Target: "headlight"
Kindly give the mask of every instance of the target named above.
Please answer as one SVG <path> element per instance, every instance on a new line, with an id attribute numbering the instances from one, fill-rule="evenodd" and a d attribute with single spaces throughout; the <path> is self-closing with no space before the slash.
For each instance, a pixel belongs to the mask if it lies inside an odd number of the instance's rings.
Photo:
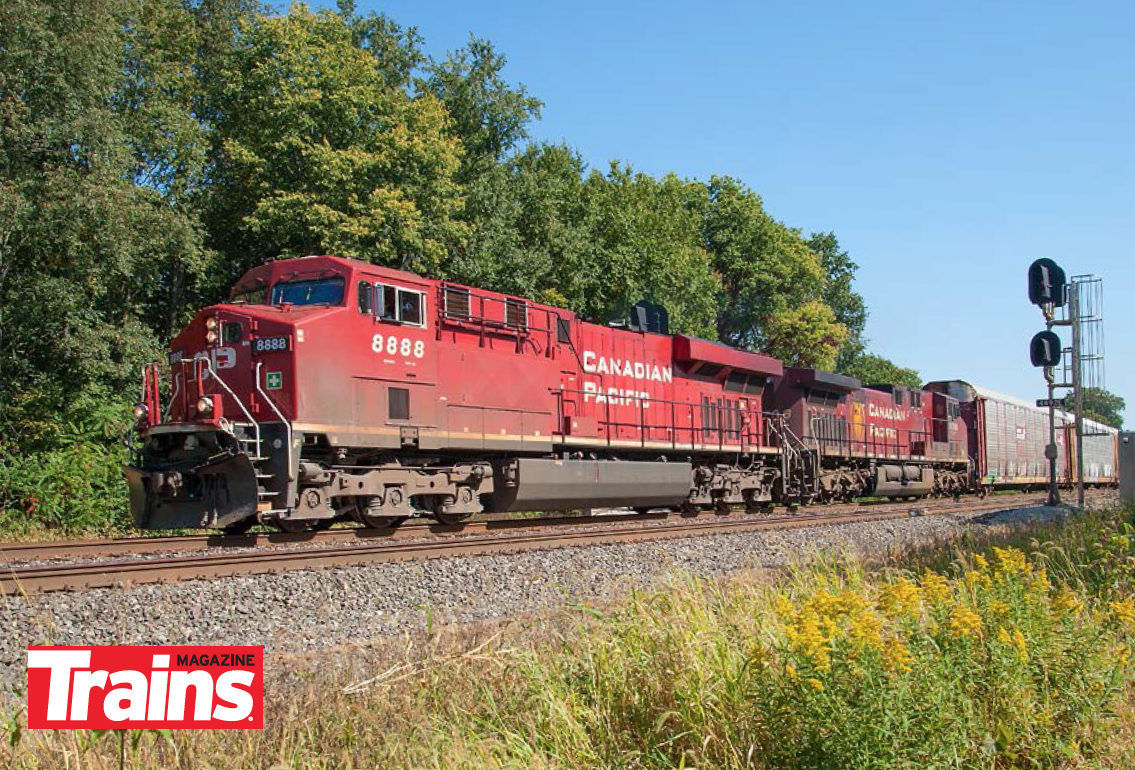
<path id="1" fill-rule="evenodd" d="M 218 333 L 214 330 L 207 331 L 205 336 L 208 343 L 211 344 L 216 342 L 218 338 Z"/>
<path id="2" fill-rule="evenodd" d="M 216 329 L 218 325 L 218 321 L 216 317 L 210 317 L 205 320 L 205 325 L 208 330 L 212 330 Z"/>
<path id="3" fill-rule="evenodd" d="M 143 403 L 134 404 L 133 411 L 133 415 L 136 420 L 143 420 L 148 414 L 148 407 Z"/>
<path id="4" fill-rule="evenodd" d="M 213 400 L 209 397 L 202 397 L 197 400 L 196 405 L 197 412 L 200 414 L 210 414 L 213 408 Z"/>

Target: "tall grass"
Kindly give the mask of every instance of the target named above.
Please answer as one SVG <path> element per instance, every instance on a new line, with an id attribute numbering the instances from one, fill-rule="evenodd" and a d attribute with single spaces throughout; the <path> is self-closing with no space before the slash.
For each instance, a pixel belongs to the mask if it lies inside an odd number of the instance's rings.
<path id="1" fill-rule="evenodd" d="M 1135 643 L 1135 547 L 1126 513 L 1109 512 L 1021 533 L 911 553 L 885 568 L 869 569 L 848 558 L 827 558 L 780 575 L 750 575 L 719 582 L 683 577 L 606 610 L 579 609 L 559 615 L 548 634 L 436 642 L 415 654 L 373 653 L 366 676 L 355 670 L 307 669 L 269 683 L 268 727 L 262 732 L 137 734 L 126 743 L 129 767 L 396 768 L 1013 768 L 1132 767 L 1132 648 Z M 117 767 L 118 739 L 87 734 L 19 732 L 6 750 L 12 766 Z M 9 720 L 9 735 L 19 730 L 19 716 Z"/>

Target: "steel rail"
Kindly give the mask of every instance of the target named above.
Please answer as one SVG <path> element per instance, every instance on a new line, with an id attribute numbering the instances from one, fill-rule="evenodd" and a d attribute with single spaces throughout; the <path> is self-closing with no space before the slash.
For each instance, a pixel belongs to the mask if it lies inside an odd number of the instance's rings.
<path id="1" fill-rule="evenodd" d="M 578 529 L 561 532 L 504 532 L 464 538 L 449 537 L 406 543 L 385 541 L 377 543 L 292 550 L 281 549 L 227 554 L 211 554 L 155 558 L 7 568 L 0 572 L 0 595 L 36 594 L 55 591 L 109 587 L 277 572 L 300 569 L 318 569 L 431 558 L 438 558 L 576 546 L 634 542 L 740 532 L 760 531 L 900 519 L 913 515 L 974 514 L 1021 508 L 1021 503 L 1037 504 L 1040 497 L 1005 501 L 939 503 L 928 506 L 908 505 L 899 511 L 895 509 L 837 513 L 818 513 L 757 517 L 718 517 L 714 520 L 662 524 L 643 527 L 620 526 L 603 529 Z"/>
<path id="2" fill-rule="evenodd" d="M 707 516 L 719 521 L 724 517 L 709 510 L 693 515 L 658 511 L 653 513 L 624 513 L 583 516 L 561 516 L 525 519 L 480 518 L 454 525 L 425 521 L 410 522 L 394 529 L 377 529 L 358 526 L 296 533 L 276 532 L 248 533 L 236 535 L 218 533 L 174 536 L 170 535 L 63 541 L 39 541 L 0 543 L 0 568 L 13 562 L 48 561 L 99 556 L 114 556 L 294 546 L 311 544 L 358 543 L 447 535 L 469 535 L 519 529 L 536 529 L 601 524 L 652 522 L 665 519 L 688 520 Z M 912 505 L 943 503 L 941 500 L 841 504 L 807 509 L 833 514 L 847 511 L 909 509 Z M 1016 504 L 1032 499 L 1026 495 L 1011 498 Z"/>

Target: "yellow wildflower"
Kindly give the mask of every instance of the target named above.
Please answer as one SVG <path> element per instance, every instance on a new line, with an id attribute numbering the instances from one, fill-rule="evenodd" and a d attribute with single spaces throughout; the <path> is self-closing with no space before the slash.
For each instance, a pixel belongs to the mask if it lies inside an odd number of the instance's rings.
<path id="1" fill-rule="evenodd" d="M 1031 568 L 1024 553 L 1015 548 L 1002 549 L 997 547 L 993 547 L 994 555 L 998 565 L 997 571 L 1002 574 L 1009 575 L 1027 573 L 1031 572 Z"/>
<path id="2" fill-rule="evenodd" d="M 821 692 L 825 690 L 823 683 L 819 680 L 814 678 L 810 678 L 805 681 L 816 690 Z"/>
<path id="3" fill-rule="evenodd" d="M 1016 649 L 1018 657 L 1021 663 L 1027 663 L 1029 659 L 1026 640 L 1022 632 L 1018 629 L 1014 629 L 1013 634 L 1013 644 Z"/>
<path id="4" fill-rule="evenodd" d="M 950 624 L 951 632 L 955 637 L 962 638 L 972 635 L 979 635 L 982 628 L 982 622 L 980 616 L 968 608 L 959 605 L 954 607 L 951 613 L 951 619 Z"/>
<path id="5" fill-rule="evenodd" d="M 884 654 L 884 663 L 887 668 L 893 670 L 910 671 L 914 660 L 907 646 L 900 639 L 889 639 Z"/>
<path id="6" fill-rule="evenodd" d="M 789 642 L 796 651 L 810 658 L 818 670 L 827 670 L 830 666 L 830 647 L 828 647 L 831 637 L 830 633 L 825 635 L 821 618 L 812 609 L 806 608 L 794 617 L 793 621 L 785 625 L 785 632 Z"/>
<path id="7" fill-rule="evenodd" d="M 973 586 L 980 586 L 988 588 L 992 585 L 991 577 L 983 572 L 974 570 L 970 570 L 965 572 L 964 578 L 967 583 Z"/>
<path id="8" fill-rule="evenodd" d="M 893 619 L 903 615 L 916 613 L 920 603 L 920 592 L 917 586 L 911 581 L 905 578 L 900 579 L 886 586 L 881 593 L 877 604 L 880 610 L 889 618 Z"/>
<path id="9" fill-rule="evenodd" d="M 1131 598 L 1120 601 L 1109 602 L 1110 613 L 1113 618 L 1126 625 L 1135 625 L 1135 602 Z"/>
<path id="10" fill-rule="evenodd" d="M 823 617 L 838 618 L 849 614 L 864 606 L 865 602 L 862 597 L 850 590 L 846 590 L 838 594 L 834 594 L 822 587 L 815 592 L 805 605 L 805 609 L 809 609 Z"/>
<path id="11" fill-rule="evenodd" d="M 1130 648 L 1126 645 L 1120 645 L 1113 650 L 1113 652 L 1120 665 L 1125 666 L 1130 662 Z"/>
<path id="12" fill-rule="evenodd" d="M 795 611 L 795 607 L 791 601 L 783 594 L 778 594 L 775 603 L 775 611 L 778 617 L 785 618 L 790 618 Z"/>
<path id="13" fill-rule="evenodd" d="M 994 600 L 989 603 L 988 608 L 991 615 L 998 616 L 1003 616 L 1008 614 L 1010 608 L 1009 605 L 1002 601 L 998 600 Z"/>
<path id="14" fill-rule="evenodd" d="M 1003 626 L 999 626 L 996 637 L 998 642 L 1008 646 L 1013 647 L 1019 659 L 1022 663 L 1027 663 L 1029 659 L 1027 642 L 1021 630 L 1015 627 L 1011 634 Z"/>
<path id="15" fill-rule="evenodd" d="M 985 556 L 980 554 L 974 555 L 974 562 L 977 569 L 984 571 L 988 571 L 989 567 L 989 563 Z"/>
<path id="16" fill-rule="evenodd" d="M 1028 579 L 1029 586 L 1034 589 L 1046 592 L 1051 589 L 1051 584 L 1048 577 L 1046 568 L 1040 567 L 1031 574 Z"/>
<path id="17" fill-rule="evenodd" d="M 882 633 L 883 623 L 881 618 L 869 610 L 865 610 L 855 614 L 850 620 L 848 628 L 849 637 L 855 647 L 860 649 L 869 648 L 879 648 L 882 644 Z"/>
<path id="18" fill-rule="evenodd" d="M 1061 587 L 1053 597 L 1051 601 L 1052 612 L 1059 618 L 1067 614 L 1075 614 L 1079 612 L 1082 607 L 1082 603 L 1075 593 L 1070 590 L 1066 587 Z"/>
<path id="19" fill-rule="evenodd" d="M 926 570 L 921 579 L 921 586 L 923 594 L 931 601 L 942 601 L 950 595 L 950 586 L 949 582 L 946 578 L 939 574 Z"/>
<path id="20" fill-rule="evenodd" d="M 796 679 L 798 675 L 795 666 L 791 664 L 787 664 L 785 670 L 788 677 L 792 679 Z"/>

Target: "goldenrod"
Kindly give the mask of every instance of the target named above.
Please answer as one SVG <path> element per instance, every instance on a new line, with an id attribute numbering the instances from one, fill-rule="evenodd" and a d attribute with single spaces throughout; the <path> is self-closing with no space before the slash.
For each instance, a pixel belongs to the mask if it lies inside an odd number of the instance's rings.
<path id="1" fill-rule="evenodd" d="M 1119 601 L 1113 601 L 1109 603 L 1110 613 L 1113 618 L 1126 625 L 1135 625 L 1135 602 L 1131 598 Z"/>
<path id="2" fill-rule="evenodd" d="M 1073 615 L 1079 612 L 1082 607 L 1082 602 L 1077 595 L 1066 587 L 1061 587 L 1051 599 L 1051 607 L 1054 615 L 1059 618 L 1069 614 Z"/>
<path id="3" fill-rule="evenodd" d="M 920 607 L 920 592 L 918 587 L 911 581 L 905 577 L 887 585 L 880 594 L 877 606 L 887 617 L 893 619 L 905 615 L 915 615 Z"/>
<path id="4" fill-rule="evenodd" d="M 973 635 L 980 635 L 982 628 L 982 621 L 980 615 L 961 605 L 955 605 L 951 612 L 950 628 L 953 635 L 959 638 L 964 638 Z"/>
<path id="5" fill-rule="evenodd" d="M 949 581 L 944 576 L 926 569 L 921 579 L 921 589 L 924 595 L 930 600 L 936 602 L 945 600 L 951 594 L 951 589 Z"/>
<path id="6" fill-rule="evenodd" d="M 906 672 L 911 670 L 914 660 L 909 649 L 901 639 L 889 639 L 886 646 L 884 654 L 884 663 L 887 668 Z"/>
<path id="7" fill-rule="evenodd" d="M 1029 658 L 1027 648 L 1027 642 L 1022 632 L 1018 629 L 1014 629 L 1013 634 L 1013 644 L 1016 649 L 1019 660 L 1023 663 L 1027 663 Z"/>

